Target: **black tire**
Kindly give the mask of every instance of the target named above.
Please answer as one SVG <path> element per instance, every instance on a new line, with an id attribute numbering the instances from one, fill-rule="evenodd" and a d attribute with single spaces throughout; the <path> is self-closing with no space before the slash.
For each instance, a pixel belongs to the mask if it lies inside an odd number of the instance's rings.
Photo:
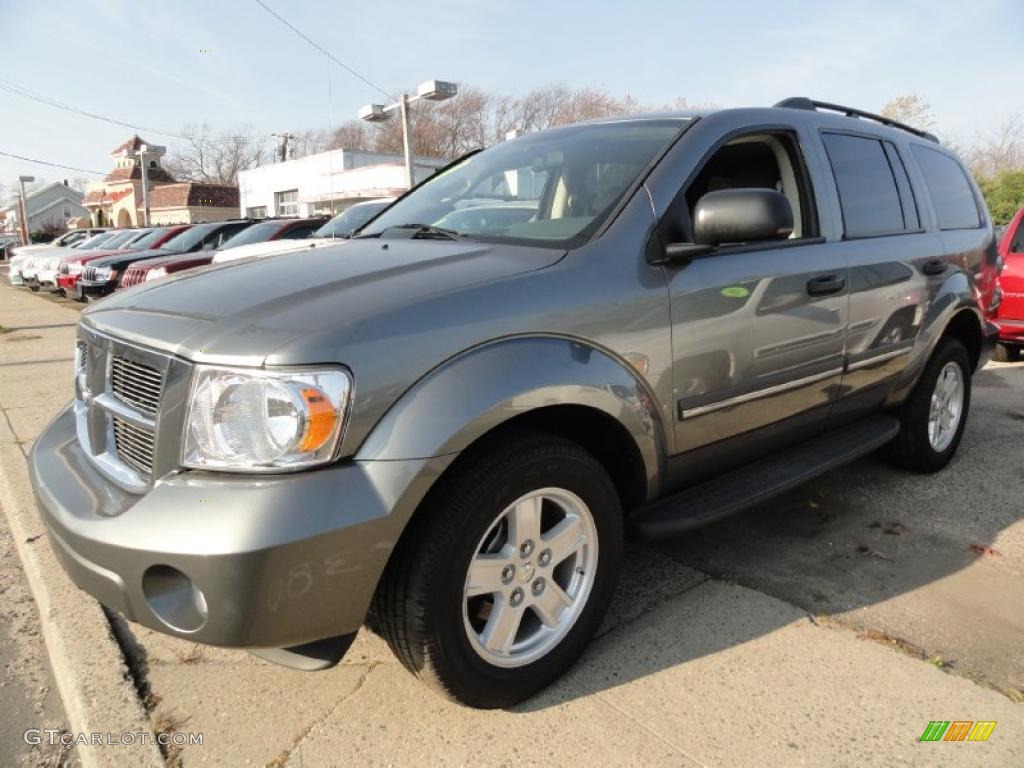
<path id="1" fill-rule="evenodd" d="M 529 433 L 483 447 L 454 470 L 413 521 L 394 554 L 378 588 L 373 611 L 376 627 L 402 663 L 412 672 L 444 696 L 474 708 L 512 707 L 552 682 L 575 662 L 597 629 L 612 599 L 621 563 L 623 542 L 623 516 L 617 492 L 607 473 L 591 454 L 575 443 L 540 433 Z M 557 644 L 533 662 L 510 669 L 491 663 L 473 648 L 464 618 L 464 589 L 470 562 L 502 511 L 526 494 L 549 487 L 569 490 L 587 505 L 597 534 L 597 565 L 590 590 L 576 619 Z"/>
<path id="2" fill-rule="evenodd" d="M 999 362 L 1017 362 L 1021 361 L 1022 351 L 1020 347 L 1000 343 L 996 345 L 994 353 L 994 359 Z"/>
<path id="3" fill-rule="evenodd" d="M 890 457 L 899 465 L 912 471 L 923 473 L 934 473 L 946 466 L 954 455 L 960 442 L 969 413 L 971 393 L 971 367 L 968 354 L 963 344 L 954 338 L 944 338 L 940 342 L 913 391 L 899 410 L 900 432 L 890 447 Z M 949 363 L 959 366 L 963 389 L 963 400 L 959 420 L 951 442 L 942 450 L 936 450 L 929 438 L 929 421 L 932 399 L 941 373 Z"/>

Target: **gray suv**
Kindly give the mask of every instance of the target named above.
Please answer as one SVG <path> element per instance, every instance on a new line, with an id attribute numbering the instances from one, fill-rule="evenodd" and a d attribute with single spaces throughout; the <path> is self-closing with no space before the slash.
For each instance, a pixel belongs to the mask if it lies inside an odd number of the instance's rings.
<path id="1" fill-rule="evenodd" d="M 852 109 L 795 97 L 773 107 L 609 119 L 526 135 L 463 158 L 398 200 L 345 245 L 211 267 L 122 291 L 84 312 L 78 331 L 73 400 L 42 433 L 31 453 L 31 473 L 56 552 L 75 583 L 130 620 L 190 641 L 242 648 L 295 668 L 318 669 L 337 663 L 364 622 L 381 632 L 405 666 L 440 692 L 473 707 L 504 707 L 520 701 L 556 678 L 578 657 L 598 626 L 615 590 L 626 532 L 643 539 L 671 536 L 735 511 L 878 448 L 912 471 L 935 472 L 951 460 L 965 427 L 973 374 L 987 359 L 993 338 L 979 308 L 974 278 L 997 254 L 983 199 L 959 160 L 928 134 Z M 530 209 L 524 217 L 484 217 L 467 233 L 438 223 L 471 205 Z"/>

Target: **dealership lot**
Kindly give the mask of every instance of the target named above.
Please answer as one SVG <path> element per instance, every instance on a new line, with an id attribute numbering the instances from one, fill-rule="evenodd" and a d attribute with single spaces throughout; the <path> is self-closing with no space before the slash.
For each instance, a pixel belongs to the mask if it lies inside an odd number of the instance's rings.
<path id="1" fill-rule="evenodd" d="M 99 709 L 128 692 L 143 696 L 155 727 L 204 734 L 203 745 L 184 747 L 184 765 L 205 764 L 560 764 L 570 762 L 695 765 L 817 765 L 829 760 L 849 764 L 1011 765 L 1024 761 L 1024 662 L 1019 651 L 1024 626 L 1019 612 L 1007 609 L 1024 601 L 1024 456 L 1010 449 L 1023 427 L 1024 365 L 992 365 L 977 377 L 972 415 L 959 457 L 947 471 L 935 477 L 906 476 L 871 458 L 828 475 L 757 510 L 657 547 L 630 546 L 624 582 L 600 636 L 573 671 L 552 688 L 510 712 L 476 712 L 441 701 L 403 670 L 377 635 L 364 630 L 343 663 L 329 672 L 309 674 L 278 668 L 238 651 L 202 648 L 116 620 L 115 629 L 136 678 L 137 690 L 102 669 L 62 671 L 90 680 L 88 705 Z M 70 393 L 70 360 L 77 306 L 0 285 L 0 400 L 4 450 L 23 452 Z M 993 735 L 985 744 L 930 744 L 917 741 L 930 720 L 997 720 Z M 67 634 L 65 642 L 81 642 L 101 614 L 63 615 L 51 613 L 43 619 Z M 23 468 L 4 463 L 8 488 L 28 490 Z M 69 589 L 62 571 L 45 572 L 51 590 Z M 41 715 L 25 707 L 23 718 L 59 718 L 51 705 Z M 59 725 L 30 721 L 9 730 Z M 15 641 L 39 644 L 30 633 Z"/>

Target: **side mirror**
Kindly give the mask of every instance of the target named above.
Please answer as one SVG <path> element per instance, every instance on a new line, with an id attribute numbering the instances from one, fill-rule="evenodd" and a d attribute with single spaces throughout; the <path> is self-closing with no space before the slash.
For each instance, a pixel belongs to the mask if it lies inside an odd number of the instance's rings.
<path id="1" fill-rule="evenodd" d="M 789 237 L 793 230 L 793 214 L 788 199 L 777 191 L 761 188 L 742 188 L 721 190 L 707 193 L 698 200 L 694 212 L 693 233 L 695 244 L 716 246 L 726 243 L 742 243 L 783 239 Z"/>

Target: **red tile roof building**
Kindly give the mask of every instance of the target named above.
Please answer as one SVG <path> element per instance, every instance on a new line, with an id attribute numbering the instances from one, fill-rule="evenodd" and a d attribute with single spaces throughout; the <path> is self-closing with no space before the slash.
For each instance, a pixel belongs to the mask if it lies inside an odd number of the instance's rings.
<path id="1" fill-rule="evenodd" d="M 164 153 L 164 148 L 155 146 L 135 134 L 110 152 L 115 159 L 115 168 L 100 182 L 89 186 L 82 202 L 89 209 L 94 226 L 141 226 L 145 223 L 144 200 L 142 187 L 144 162 L 151 224 L 173 224 L 224 220 L 237 216 L 239 205 L 238 187 L 225 185 L 176 181 L 170 173 L 160 166 L 160 158 Z"/>

